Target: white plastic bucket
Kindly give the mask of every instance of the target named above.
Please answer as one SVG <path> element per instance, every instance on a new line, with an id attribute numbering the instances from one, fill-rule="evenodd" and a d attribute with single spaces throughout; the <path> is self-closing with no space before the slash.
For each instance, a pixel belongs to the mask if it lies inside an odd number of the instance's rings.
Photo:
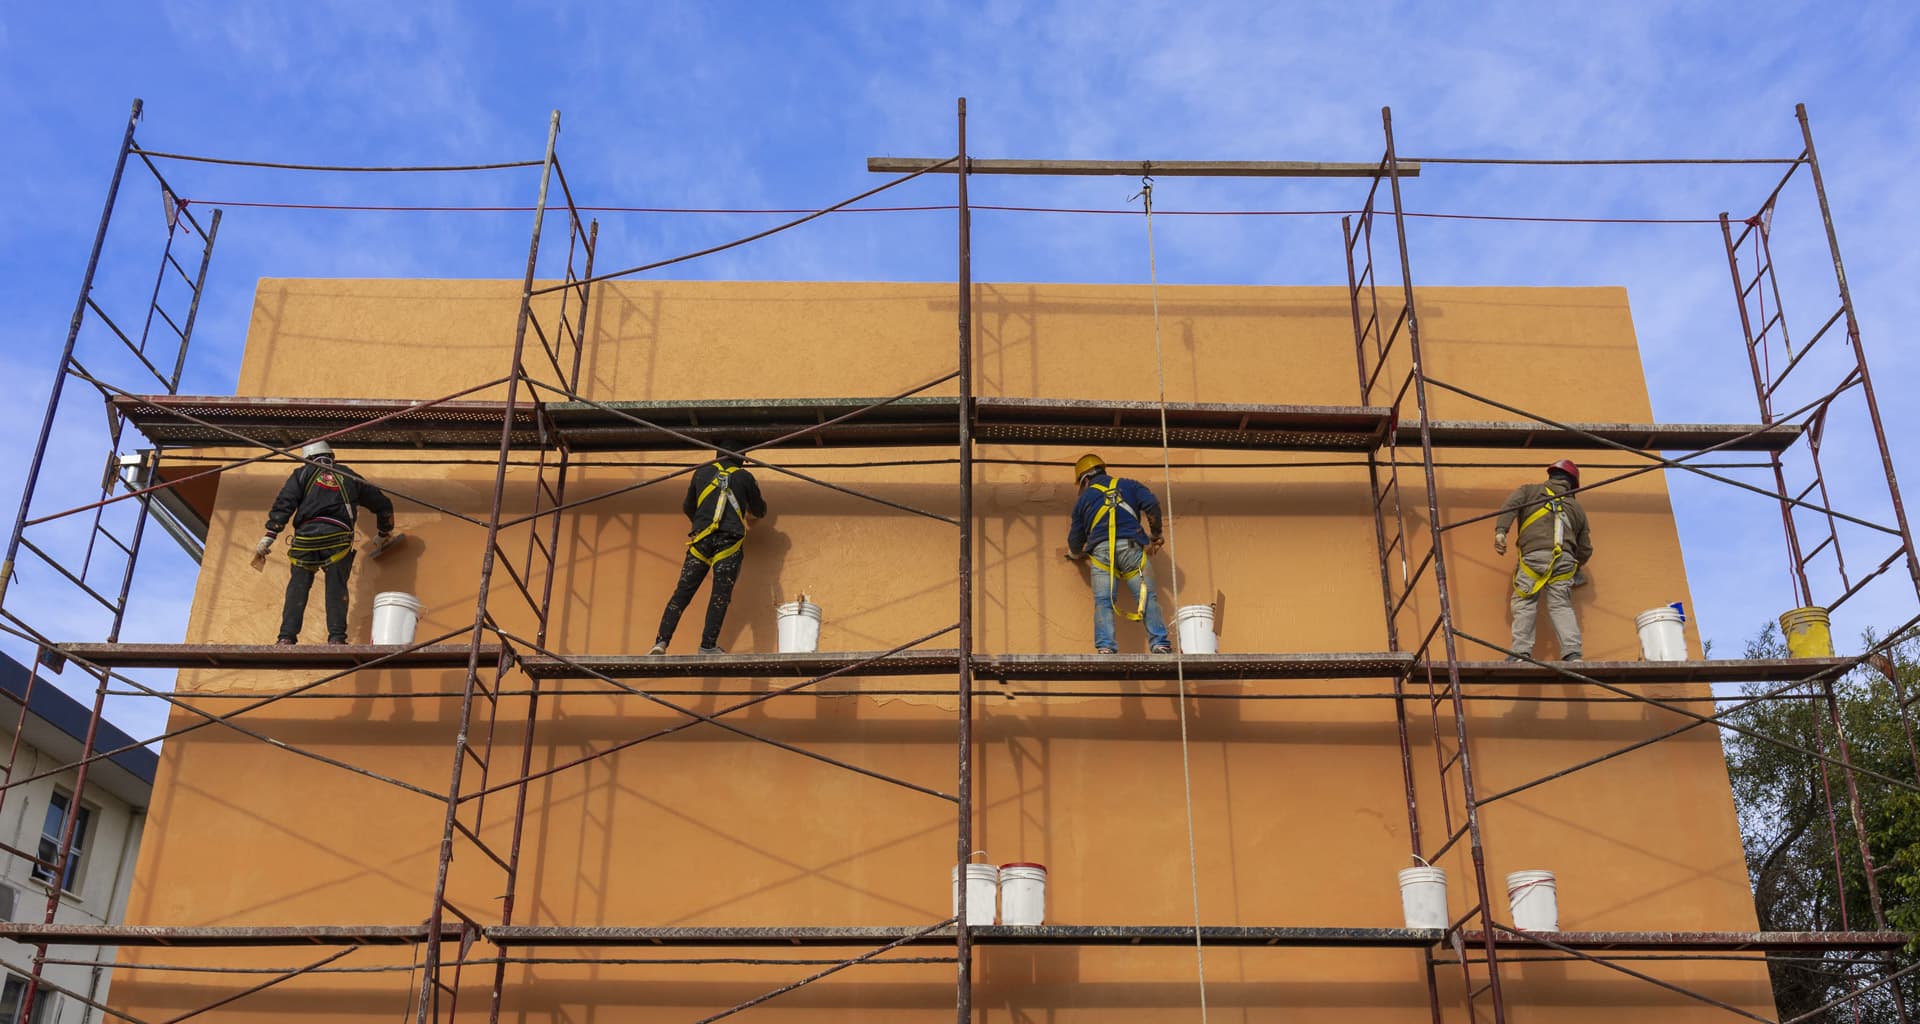
<path id="1" fill-rule="evenodd" d="M 991 864 L 965 864 L 967 884 L 967 922 L 970 926 L 993 925 L 996 921 L 996 900 L 998 885 L 999 869 Z M 953 902 L 955 915 L 959 913 L 961 867 L 957 866 L 953 870 Z"/>
<path id="2" fill-rule="evenodd" d="M 419 599 L 405 592 L 383 592 L 376 595 L 373 602 L 372 643 L 379 645 L 404 645 L 413 643 L 418 622 L 423 606 Z"/>
<path id="3" fill-rule="evenodd" d="M 821 607 L 803 599 L 799 601 L 777 605 L 778 649 L 779 653 L 809 653 L 817 650 L 821 624 Z"/>
<path id="4" fill-rule="evenodd" d="M 1680 612 L 1670 605 L 1648 610 L 1636 616 L 1635 622 L 1641 645 L 1643 661 L 1687 661 L 1687 653 L 1682 624 L 1684 620 Z"/>
<path id="5" fill-rule="evenodd" d="M 1043 864 L 1028 862 L 1016 862 L 1001 865 L 999 879 L 1001 923 L 1005 925 L 1036 926 L 1043 924 L 1045 916 L 1045 891 L 1047 872 Z"/>
<path id="6" fill-rule="evenodd" d="M 1406 928 L 1443 929 L 1449 925 L 1446 894 L 1446 876 L 1442 869 L 1426 866 L 1403 869 L 1398 874 L 1401 893 L 1404 919 Z"/>
<path id="7" fill-rule="evenodd" d="M 1529 931 L 1558 931 L 1556 878 L 1552 872 L 1541 870 L 1525 870 L 1509 874 L 1506 879 L 1512 921 L 1516 928 Z"/>
<path id="8" fill-rule="evenodd" d="M 1174 617 L 1174 624 L 1178 633 L 1181 651 L 1187 654 L 1212 654 L 1218 651 L 1217 638 L 1214 632 L 1214 609 L 1210 604 L 1184 606 L 1178 609 Z"/>

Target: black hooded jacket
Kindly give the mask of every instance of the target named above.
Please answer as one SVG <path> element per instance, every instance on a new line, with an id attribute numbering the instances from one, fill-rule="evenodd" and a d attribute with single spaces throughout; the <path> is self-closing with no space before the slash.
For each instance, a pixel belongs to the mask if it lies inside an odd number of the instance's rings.
<path id="1" fill-rule="evenodd" d="M 277 495 L 267 519 L 267 535 L 276 536 L 291 522 L 297 534 L 332 532 L 341 529 L 350 531 L 355 527 L 355 506 L 373 511 L 380 534 L 390 533 L 394 526 L 392 501 L 376 487 L 345 466 L 337 464 L 307 464 L 295 469 Z"/>

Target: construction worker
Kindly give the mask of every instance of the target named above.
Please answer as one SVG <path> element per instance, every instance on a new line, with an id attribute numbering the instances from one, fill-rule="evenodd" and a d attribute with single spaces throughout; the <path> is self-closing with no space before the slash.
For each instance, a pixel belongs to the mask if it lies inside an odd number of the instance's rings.
<path id="1" fill-rule="evenodd" d="M 1537 613 L 1542 601 L 1558 638 L 1561 661 L 1579 661 L 1582 657 L 1582 638 L 1571 599 L 1572 588 L 1585 582 L 1584 567 L 1593 554 L 1586 513 L 1569 493 L 1578 487 L 1579 469 L 1572 461 L 1563 459 L 1548 466 L 1546 482 L 1519 486 L 1505 500 L 1495 524 L 1495 550 L 1500 555 L 1507 553 L 1509 532 L 1515 520 L 1519 519 L 1519 558 L 1513 579 L 1510 606 L 1512 621 L 1511 649 L 1514 655 L 1531 657 L 1535 641 Z"/>
<path id="2" fill-rule="evenodd" d="M 1074 470 L 1079 490 L 1068 538 L 1068 558 L 1090 562 L 1093 588 L 1095 649 L 1100 654 L 1117 654 L 1114 618 L 1116 608 L 1129 620 L 1144 622 L 1152 654 L 1172 653 L 1169 636 L 1158 606 L 1149 557 L 1163 547 L 1161 508 L 1150 490 L 1135 480 L 1110 476 L 1101 457 L 1089 453 L 1078 460 Z M 1121 584 L 1117 591 L 1114 582 L 1117 575 Z"/>
<path id="3" fill-rule="evenodd" d="M 743 459 L 731 452 L 732 442 L 717 445 L 713 461 L 694 470 L 683 503 L 683 511 L 691 523 L 687 551 L 675 590 L 665 606 L 651 655 L 665 654 L 681 616 L 710 569 L 714 578 L 699 653 L 710 655 L 724 654 L 717 641 L 742 564 L 744 539 L 750 523 L 767 515 L 767 507 L 752 474 L 743 468 Z"/>
<path id="4" fill-rule="evenodd" d="M 321 440 L 302 447 L 301 456 L 307 462 L 294 470 L 278 493 L 267 518 L 266 532 L 255 547 L 252 563 L 260 569 L 279 534 L 290 522 L 295 530 L 288 546 L 292 565 L 277 643 L 285 645 L 297 643 L 312 583 L 317 572 L 325 575 L 324 593 L 328 644 L 347 643 L 348 582 L 354 559 L 353 547 L 356 507 L 374 512 L 378 535 L 375 555 L 394 539 L 393 503 L 379 489 L 348 468 L 336 463 L 331 445 Z"/>

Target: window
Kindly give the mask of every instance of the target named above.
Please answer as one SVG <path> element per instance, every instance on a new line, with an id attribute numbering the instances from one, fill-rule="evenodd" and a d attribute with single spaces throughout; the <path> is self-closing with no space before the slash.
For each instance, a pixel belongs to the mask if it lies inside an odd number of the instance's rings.
<path id="1" fill-rule="evenodd" d="M 37 855 L 40 860 L 49 863 L 56 862 L 71 800 L 70 794 L 57 790 L 52 795 L 47 811 Z M 71 857 L 67 864 L 61 887 L 65 892 L 75 892 L 80 879 L 86 845 L 89 838 L 90 808 L 80 805 L 72 839 Z M 32 877 L 50 884 L 53 877 L 53 870 L 36 864 L 32 870 Z M 5 1016 L 0 1014 L 0 1024 L 6 1024 Z"/>
<path id="2" fill-rule="evenodd" d="M 22 1024 L 20 1009 L 24 1002 L 28 982 L 25 977 L 8 974 L 0 991 L 0 1024 Z M 58 1019 L 57 995 L 43 987 L 36 995 L 32 1024 L 50 1024 Z"/>

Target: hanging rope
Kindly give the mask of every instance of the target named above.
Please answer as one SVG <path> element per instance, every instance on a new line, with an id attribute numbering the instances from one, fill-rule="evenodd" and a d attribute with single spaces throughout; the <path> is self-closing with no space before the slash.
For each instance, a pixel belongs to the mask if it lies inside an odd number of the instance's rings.
<path id="1" fill-rule="evenodd" d="M 1170 438 L 1157 290 L 1157 270 L 1152 221 L 1152 179 L 1150 174 L 1143 174 L 1140 192 L 1135 197 L 1142 199 L 1149 260 L 1154 342 L 1162 448 L 1163 484 L 1166 496 L 1166 528 L 1173 606 L 1179 608 L 1179 577 L 1177 567 L 1177 541 L 1174 534 L 1174 498 L 1170 462 Z M 1201 1023 L 1208 1021 L 1204 946 L 1201 934 L 1201 917 L 1187 703 L 1184 675 L 1184 657 L 1179 644 L 1174 644 L 1183 781 Z"/>

